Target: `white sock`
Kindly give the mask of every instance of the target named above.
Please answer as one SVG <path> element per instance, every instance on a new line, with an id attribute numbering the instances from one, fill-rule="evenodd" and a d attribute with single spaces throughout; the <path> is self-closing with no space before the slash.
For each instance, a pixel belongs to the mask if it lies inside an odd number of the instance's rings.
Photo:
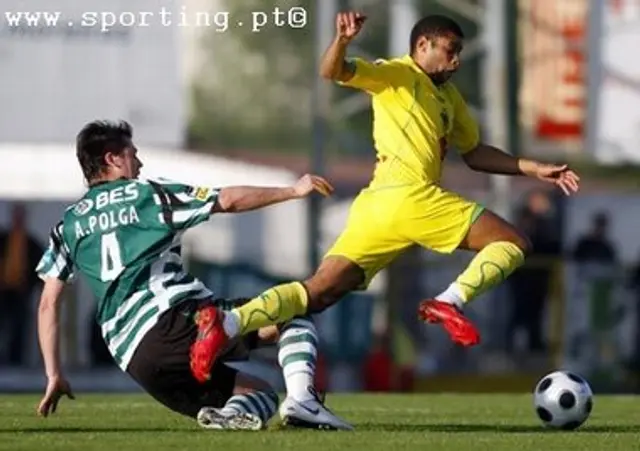
<path id="1" fill-rule="evenodd" d="M 462 310 L 464 306 L 464 302 L 461 291 L 456 282 L 452 282 L 449 286 L 445 291 L 435 297 L 436 300 L 448 303 L 453 305 Z"/>
<path id="2" fill-rule="evenodd" d="M 224 311 L 223 328 L 226 334 L 230 339 L 238 335 L 240 330 L 240 318 L 239 314 L 235 311 L 229 311 L 225 312 Z"/>
<path id="3" fill-rule="evenodd" d="M 298 401 L 304 401 L 313 398 L 313 390 L 317 355 L 318 338 L 315 326 L 311 319 L 304 317 L 299 317 L 293 319 L 282 328 L 281 334 L 278 344 L 278 360 L 283 372 L 287 395 Z"/>

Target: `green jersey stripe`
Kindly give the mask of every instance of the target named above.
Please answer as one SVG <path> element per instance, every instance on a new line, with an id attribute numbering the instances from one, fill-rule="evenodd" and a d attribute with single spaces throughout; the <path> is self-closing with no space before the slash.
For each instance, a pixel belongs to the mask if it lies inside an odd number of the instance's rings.
<path id="1" fill-rule="evenodd" d="M 139 309 L 135 311 L 131 319 L 118 329 L 116 334 L 108 341 L 112 347 L 117 348 L 124 342 L 126 341 L 141 318 L 145 317 L 150 310 L 160 310 L 160 305 L 156 302 L 154 298 L 150 298 L 147 302 L 143 303 Z"/>
<path id="2" fill-rule="evenodd" d="M 177 210 L 171 213 L 171 221 L 177 225 L 182 225 L 194 222 L 202 222 L 206 220 L 210 217 L 212 209 L 216 202 L 212 200 L 200 207 L 187 210 Z M 166 221 L 163 213 L 158 214 L 158 221 L 164 224 Z"/>
<path id="3" fill-rule="evenodd" d="M 104 321 L 101 326 L 104 335 L 108 333 L 114 329 L 120 318 L 127 314 L 127 313 L 139 300 L 144 298 L 148 298 L 152 296 L 150 292 L 146 288 L 136 292 L 122 302 L 108 320 Z"/>
<path id="4" fill-rule="evenodd" d="M 185 299 L 194 294 L 205 297 L 213 295 L 200 281 L 189 276 L 185 283 L 175 283 L 158 294 L 148 298 L 129 314 L 130 320 L 120 323 L 116 320 L 117 327 L 114 332 L 110 332 L 104 338 L 116 347 L 122 342 L 126 340 L 126 336 L 130 334 L 132 327 L 139 317 L 145 314 L 147 310 L 157 307 L 162 312 L 166 311 L 177 299 Z M 130 304 L 135 307 L 138 300 L 133 300 Z M 105 333 L 104 327 L 102 332 Z"/>
<path id="5" fill-rule="evenodd" d="M 149 318 L 148 324 L 143 327 L 134 329 L 120 346 L 126 346 L 126 352 L 121 356 L 115 357 L 121 367 L 126 368 L 137 347 L 143 338 L 145 333 L 157 322 L 161 314 L 165 312 L 168 308 L 162 309 L 158 307 L 158 314 Z M 187 299 L 201 299 L 211 297 L 211 293 L 208 289 L 202 290 L 199 285 L 199 281 L 195 281 L 184 286 L 185 290 L 176 294 L 169 300 L 169 306 L 172 307 Z M 189 285 L 197 288 L 190 290 L 186 290 Z M 158 305 L 162 305 L 161 301 Z"/>
<path id="6" fill-rule="evenodd" d="M 36 272 L 41 279 L 45 280 L 48 278 L 56 278 L 67 282 L 71 280 L 73 273 L 72 269 L 73 265 L 69 256 L 69 249 L 63 238 L 63 222 L 59 222 L 51 231 L 48 248 L 39 262 L 36 268 Z"/>
<path id="7" fill-rule="evenodd" d="M 119 334 L 123 327 L 130 323 L 143 306 L 152 298 L 152 294 L 146 291 L 136 293 L 124 303 L 114 317 L 102 327 L 103 336 L 106 341 L 110 342 Z"/>
<path id="8" fill-rule="evenodd" d="M 200 207 L 187 210 L 180 210 L 174 211 L 172 215 L 174 222 L 179 223 L 183 223 L 187 221 L 190 221 L 194 218 L 208 218 L 214 205 L 214 201 L 210 201 Z"/>
<path id="9" fill-rule="evenodd" d="M 124 355 L 130 351 L 134 351 L 146 332 L 156 323 L 160 313 L 160 309 L 157 305 L 145 311 L 139 318 L 137 322 L 131 322 L 130 324 L 134 325 L 129 333 L 121 343 L 114 341 L 110 343 L 110 349 L 112 350 L 114 358 L 124 364 Z"/>

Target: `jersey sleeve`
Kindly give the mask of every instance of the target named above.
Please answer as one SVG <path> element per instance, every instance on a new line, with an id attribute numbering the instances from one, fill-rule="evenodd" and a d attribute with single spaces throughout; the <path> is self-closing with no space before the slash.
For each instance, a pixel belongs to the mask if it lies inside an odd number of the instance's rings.
<path id="1" fill-rule="evenodd" d="M 149 181 L 154 191 L 154 201 L 159 206 L 161 211 L 158 218 L 160 222 L 175 230 L 185 230 L 208 220 L 212 214 L 212 210 L 218 200 L 220 189 L 211 187 L 197 186 L 170 181 L 155 181 Z"/>
<path id="2" fill-rule="evenodd" d="M 397 83 L 402 79 L 402 67 L 389 61 L 380 59 L 374 62 L 371 62 L 361 58 L 347 58 L 346 63 L 350 68 L 354 75 L 349 80 L 337 82 L 341 86 L 350 87 L 362 90 L 372 94 L 376 94 Z"/>
<path id="3" fill-rule="evenodd" d="M 452 85 L 452 101 L 454 108 L 454 123 L 450 138 L 450 142 L 462 154 L 469 152 L 478 146 L 480 139 L 478 123 L 471 114 L 467 104 L 455 86 Z"/>
<path id="4" fill-rule="evenodd" d="M 43 280 L 50 278 L 56 278 L 66 283 L 71 283 L 74 277 L 73 264 L 69 254 L 69 249 L 63 238 L 63 223 L 62 221 L 54 227 L 50 233 L 48 246 L 36 267 L 36 272 L 39 278 Z"/>

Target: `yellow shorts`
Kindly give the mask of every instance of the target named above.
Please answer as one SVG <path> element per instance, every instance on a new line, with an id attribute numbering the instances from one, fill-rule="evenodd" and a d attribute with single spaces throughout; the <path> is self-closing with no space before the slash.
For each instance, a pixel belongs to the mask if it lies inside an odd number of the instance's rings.
<path id="1" fill-rule="evenodd" d="M 410 246 L 416 244 L 439 253 L 450 253 L 457 249 L 473 223 L 483 211 L 483 207 L 456 194 L 445 190 L 436 185 L 414 185 L 399 187 L 369 189 L 362 191 L 351 206 L 348 220 L 345 229 L 325 256 L 343 256 L 360 266 L 365 272 L 365 281 L 361 289 L 365 289 L 375 275 L 403 251 Z"/>

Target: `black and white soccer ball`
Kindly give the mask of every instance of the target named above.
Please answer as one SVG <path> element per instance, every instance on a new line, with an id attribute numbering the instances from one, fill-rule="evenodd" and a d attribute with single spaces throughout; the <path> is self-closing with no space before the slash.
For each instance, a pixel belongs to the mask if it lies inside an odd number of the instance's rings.
<path id="1" fill-rule="evenodd" d="M 574 373 L 566 371 L 557 371 L 544 376 L 535 387 L 534 398 L 534 405 L 538 416 L 545 426 L 556 429 L 571 430 L 578 428 L 587 420 L 591 413 L 593 405 L 593 393 L 587 381 Z"/>

